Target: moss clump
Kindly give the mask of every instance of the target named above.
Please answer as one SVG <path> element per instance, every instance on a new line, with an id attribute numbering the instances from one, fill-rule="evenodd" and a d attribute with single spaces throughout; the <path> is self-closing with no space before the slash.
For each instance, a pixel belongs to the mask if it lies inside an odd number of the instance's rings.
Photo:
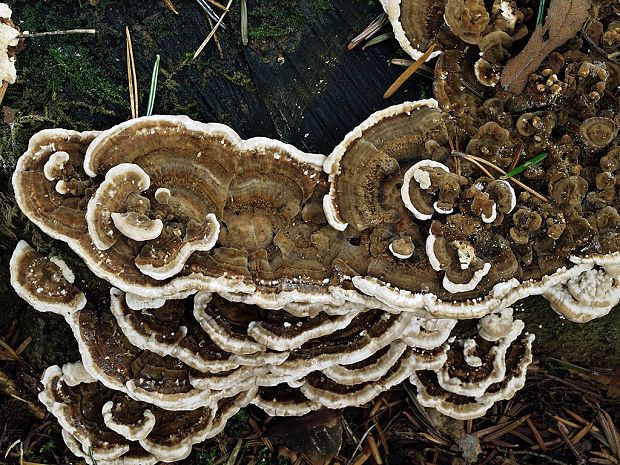
<path id="1" fill-rule="evenodd" d="M 332 3 L 328 0 L 315 0 L 313 8 L 315 14 L 319 15 L 327 13 L 333 10 Z"/>
<path id="2" fill-rule="evenodd" d="M 289 35 L 298 33 L 306 18 L 303 13 L 298 0 L 273 0 L 273 1 L 256 5 L 249 5 L 248 10 L 249 21 L 248 34 L 249 38 L 253 40 L 264 41 L 281 39 Z"/>
<path id="3" fill-rule="evenodd" d="M 76 35 L 34 38 L 28 40 L 25 50 L 18 57 L 18 81 L 7 93 L 5 104 L 22 113 L 26 119 L 32 115 L 46 119 L 45 126 L 69 127 L 76 129 L 93 129 L 93 121 L 100 121 L 101 127 L 109 126 L 128 110 L 128 99 L 123 68 L 119 64 L 120 49 L 102 44 L 123 44 L 122 34 L 103 20 L 104 8 L 80 7 L 75 3 L 71 5 L 57 3 L 29 2 L 19 6 L 15 13 L 22 29 L 34 31 L 50 31 L 66 29 L 96 27 L 97 35 Z M 27 125 L 20 121 L 31 135 L 37 128 L 37 124 Z M 3 133 L 0 138 L 6 140 Z"/>

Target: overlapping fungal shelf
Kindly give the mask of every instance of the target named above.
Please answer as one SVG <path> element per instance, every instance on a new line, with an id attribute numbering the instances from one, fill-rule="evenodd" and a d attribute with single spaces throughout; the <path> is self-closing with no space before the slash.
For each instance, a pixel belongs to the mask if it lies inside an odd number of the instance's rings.
<path id="1" fill-rule="evenodd" d="M 273 416 L 299 416 L 321 408 L 337 409 L 361 405 L 406 379 L 417 386 L 419 403 L 461 420 L 480 416 L 496 401 L 510 398 L 523 386 L 534 339 L 512 315 L 511 305 L 529 295 L 544 295 L 556 312 L 573 321 L 584 322 L 607 314 L 620 300 L 620 216 L 618 212 L 617 172 L 620 167 L 616 115 L 607 96 L 567 108 L 551 84 L 537 95 L 497 94 L 479 102 L 486 89 L 469 95 L 459 83 L 468 73 L 458 62 L 464 51 L 443 49 L 437 66 L 441 70 L 433 99 L 403 103 L 373 114 L 345 137 L 329 156 L 304 153 L 287 144 L 263 138 L 243 140 L 227 125 L 200 123 L 181 116 L 140 117 L 100 133 L 47 130 L 34 135 L 12 178 L 16 199 L 23 212 L 50 237 L 67 243 L 96 275 L 110 284 L 110 298 L 103 302 L 90 299 L 75 285 L 72 271 L 57 257 L 43 257 L 21 241 L 11 260 L 11 280 L 18 293 L 36 309 L 64 316 L 78 342 L 82 361 L 47 369 L 41 399 L 63 426 L 65 441 L 75 454 L 105 464 L 151 463 L 178 460 L 190 453 L 192 445 L 218 433 L 237 410 L 251 403 Z M 617 71 L 588 64 L 575 52 L 565 66 L 565 83 L 558 84 L 567 96 L 602 79 L 620 83 Z M 479 319 L 478 333 L 458 340 L 450 335 L 459 320 Z M 515 176 L 499 176 L 543 150 L 548 157 Z M 459 39 L 473 41 L 479 31 L 468 31 Z M 432 35 L 420 33 L 417 41 L 423 45 Z"/>

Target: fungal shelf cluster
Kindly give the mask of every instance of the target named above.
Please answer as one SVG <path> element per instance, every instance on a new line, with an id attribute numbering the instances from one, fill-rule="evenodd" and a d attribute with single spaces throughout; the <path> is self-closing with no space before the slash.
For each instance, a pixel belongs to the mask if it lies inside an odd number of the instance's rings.
<path id="1" fill-rule="evenodd" d="M 58 313 L 67 320 L 79 345 L 81 361 L 47 369 L 40 399 L 60 422 L 67 445 L 89 463 L 116 464 L 171 462 L 188 456 L 193 445 L 217 434 L 240 408 L 252 404 L 275 416 L 299 416 L 321 408 L 337 409 L 361 405 L 406 379 L 415 385 L 420 403 L 460 420 L 481 416 L 495 401 L 511 398 L 524 384 L 533 338 L 513 316 L 511 305 L 529 295 L 544 295 L 555 311 L 572 321 L 584 322 L 607 314 L 620 300 L 620 216 L 617 210 L 620 161 L 617 133 L 619 68 L 612 62 L 594 61 L 582 51 L 585 41 L 556 44 L 519 93 L 479 78 L 486 63 L 462 61 L 472 54 L 507 71 L 514 48 L 532 25 L 531 10 L 518 9 L 519 2 L 497 2 L 478 29 L 456 33 L 455 26 L 471 10 L 476 2 L 430 2 L 427 10 L 422 2 L 384 2 L 392 20 L 411 6 L 407 22 L 418 28 L 417 46 L 440 40 L 433 99 L 403 103 L 375 113 L 348 134 L 329 156 L 305 153 L 279 141 L 262 138 L 243 140 L 227 125 L 200 123 L 179 115 L 137 118 L 100 133 L 50 129 L 36 134 L 16 167 L 12 182 L 19 207 L 45 234 L 70 246 L 96 276 L 110 284 L 109 299 L 93 299 L 79 289 L 72 271 L 60 257 L 44 257 L 21 241 L 11 259 L 11 280 L 19 295 L 39 311 Z M 585 11 L 601 24 L 600 49 L 611 38 L 613 6 L 604 2 Z M 456 339 L 451 333 L 459 320 L 478 320 L 478 334 Z M 432 27 L 420 20 L 443 16 L 431 13 L 440 5 L 445 22 Z M 542 151 L 547 155 L 518 172 L 515 168 Z M 495 62 L 486 53 L 492 49 L 502 58 Z"/>

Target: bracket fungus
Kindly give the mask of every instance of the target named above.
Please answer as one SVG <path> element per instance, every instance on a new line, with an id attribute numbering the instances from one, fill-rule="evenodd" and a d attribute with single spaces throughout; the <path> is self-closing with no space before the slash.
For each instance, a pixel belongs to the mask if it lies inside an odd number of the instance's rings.
<path id="1" fill-rule="evenodd" d="M 17 78 L 17 74 L 15 64 L 15 56 L 19 50 L 20 32 L 11 19 L 12 12 L 9 6 L 5 3 L 0 3 L 0 84 L 14 84 Z"/>
<path id="2" fill-rule="evenodd" d="M 70 326 L 80 348 L 81 364 L 47 370 L 43 400 L 63 426 L 65 441 L 74 453 L 86 458 L 90 447 L 98 463 L 149 463 L 186 457 L 193 444 L 217 433 L 236 410 L 252 403 L 271 415 L 299 416 L 321 408 L 337 409 L 361 405 L 407 378 L 417 386 L 419 402 L 458 419 L 481 416 L 496 401 L 512 397 L 523 385 L 534 337 L 512 318 L 511 304 L 530 295 L 544 295 L 556 312 L 581 323 L 606 314 L 620 299 L 620 220 L 615 179 L 620 166 L 615 128 L 611 140 L 593 147 L 580 139 L 576 114 L 569 121 L 517 110 L 515 101 L 487 99 L 475 113 L 452 110 L 433 99 L 404 103 L 376 112 L 349 133 L 329 156 L 306 154 L 282 142 L 261 138 L 243 140 L 226 125 L 197 123 L 186 117 L 160 116 L 133 119 L 101 133 L 48 130 L 34 135 L 12 178 L 17 201 L 24 214 L 50 236 L 69 245 L 96 276 L 110 283 L 109 299 L 87 298 L 74 284 L 69 270 L 59 259 L 48 260 L 20 242 L 11 261 L 11 279 L 19 294 L 38 310 L 61 314 Z M 478 334 L 456 340 L 450 336 L 459 319 L 480 319 Z M 547 150 L 550 156 L 518 166 L 519 156 Z M 524 114 L 541 116 L 536 132 L 523 124 Z M 498 20 L 501 8 L 488 17 L 494 27 L 513 28 Z M 81 398 L 89 398 L 89 411 L 79 408 Z"/>

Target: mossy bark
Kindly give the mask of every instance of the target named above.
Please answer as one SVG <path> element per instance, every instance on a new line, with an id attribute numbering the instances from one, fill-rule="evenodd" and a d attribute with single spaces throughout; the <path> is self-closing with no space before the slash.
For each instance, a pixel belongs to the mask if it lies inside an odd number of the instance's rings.
<path id="1" fill-rule="evenodd" d="M 191 57 L 210 29 L 209 22 L 196 1 L 184 0 L 175 1 L 180 14 L 175 15 L 156 0 L 139 1 L 103 0 L 91 7 L 86 0 L 36 2 L 21 0 L 13 2 L 14 17 L 22 29 L 34 32 L 95 27 L 97 35 L 70 35 L 28 39 L 25 50 L 18 56 L 18 82 L 10 87 L 4 101 L 6 122 L 0 126 L 0 291 L 4 296 L 5 307 L 0 313 L 0 328 L 18 318 L 23 337 L 34 337 L 25 355 L 38 368 L 79 358 L 76 346 L 67 327 L 59 316 L 38 314 L 13 294 L 8 281 L 8 259 L 18 239 L 25 239 L 44 252 L 62 256 L 77 272 L 79 285 L 91 296 L 105 297 L 106 285 L 98 281 L 64 245 L 46 238 L 17 211 L 10 189 L 10 176 L 18 156 L 26 149 L 29 137 L 42 128 L 104 129 L 127 119 L 130 115 L 125 62 L 125 25 L 131 30 L 136 59 L 141 109 L 146 109 L 152 67 L 156 54 L 161 54 L 161 71 L 155 113 L 186 114 L 203 121 L 215 121 L 231 125 L 242 137 L 263 136 L 279 138 L 304 150 L 328 154 L 344 135 L 374 111 L 404 100 L 412 100 L 431 96 L 431 83 L 423 78 L 411 81 L 391 100 L 383 101 L 382 94 L 402 70 L 389 66 L 386 60 L 400 53 L 394 40 L 364 50 L 346 51 L 347 42 L 381 12 L 377 2 L 365 0 L 278 0 L 271 2 L 248 0 L 250 46 L 241 46 L 239 9 L 235 1 L 225 22 L 228 27 L 218 35 L 221 52 L 213 41 L 196 61 Z M 517 314 L 537 336 L 536 353 L 567 359 L 585 366 L 620 366 L 620 310 L 584 326 L 563 321 L 540 299 L 529 299 L 519 304 Z"/>

